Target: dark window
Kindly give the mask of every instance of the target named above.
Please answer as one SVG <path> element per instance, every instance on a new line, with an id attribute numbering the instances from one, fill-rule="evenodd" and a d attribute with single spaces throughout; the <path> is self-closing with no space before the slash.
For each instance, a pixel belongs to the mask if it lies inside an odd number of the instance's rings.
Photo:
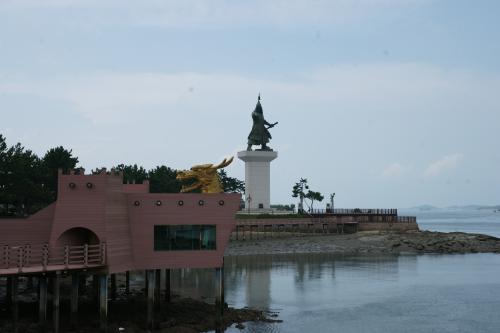
<path id="1" fill-rule="evenodd" d="M 216 250 L 216 225 L 154 225 L 154 251 L 195 250 Z"/>

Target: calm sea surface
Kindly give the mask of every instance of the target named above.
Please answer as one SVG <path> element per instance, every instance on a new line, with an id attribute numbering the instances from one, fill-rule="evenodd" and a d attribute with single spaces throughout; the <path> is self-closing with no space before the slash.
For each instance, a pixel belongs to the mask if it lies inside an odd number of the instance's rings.
<path id="1" fill-rule="evenodd" d="M 436 255 L 367 257 L 343 257 L 316 254 L 311 255 L 262 256 L 226 258 L 225 281 L 226 301 L 232 306 L 241 307 L 248 306 L 278 313 L 278 317 L 284 323 L 247 323 L 244 330 L 230 328 L 225 332 L 309 332 L 500 332 L 500 254 Z M 417 216 L 422 229 L 445 231 L 460 231 L 484 233 L 500 237 L 500 213 L 480 211 L 436 211 L 432 212 L 406 212 Z M 176 279 L 179 286 L 202 290 L 200 296 L 213 294 L 211 271 L 185 271 Z"/>

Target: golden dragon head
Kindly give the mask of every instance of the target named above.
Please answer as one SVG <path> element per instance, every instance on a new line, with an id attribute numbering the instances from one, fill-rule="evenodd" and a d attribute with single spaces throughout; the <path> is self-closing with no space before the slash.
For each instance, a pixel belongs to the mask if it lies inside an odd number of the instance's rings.
<path id="1" fill-rule="evenodd" d="M 190 185 L 183 185 L 181 191 L 183 193 L 192 191 L 196 189 L 200 189 L 202 193 L 220 193 L 224 191 L 217 173 L 217 169 L 223 168 L 227 166 L 233 161 L 233 156 L 229 159 L 224 159 L 220 164 L 216 165 L 210 164 L 196 165 L 187 170 L 178 171 L 176 179 L 181 181 L 190 180 L 194 180 L 194 183 Z"/>

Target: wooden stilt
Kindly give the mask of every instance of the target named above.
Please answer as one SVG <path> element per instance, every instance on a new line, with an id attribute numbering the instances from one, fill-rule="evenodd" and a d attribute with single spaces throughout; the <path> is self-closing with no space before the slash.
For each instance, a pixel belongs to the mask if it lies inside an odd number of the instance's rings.
<path id="1" fill-rule="evenodd" d="M 60 313 L 59 315 L 60 301 L 60 272 L 56 272 L 56 273 L 53 279 L 53 313 L 52 311 L 53 317 L 53 329 L 54 333 L 59 333 L 59 321 Z"/>
<path id="2" fill-rule="evenodd" d="M 39 287 L 39 328 L 41 332 L 45 332 L 46 328 L 47 312 L 47 277 L 45 275 L 38 277 Z"/>
<path id="3" fill-rule="evenodd" d="M 130 271 L 126 271 L 125 276 L 125 292 L 127 296 L 129 295 L 130 291 Z"/>
<path id="4" fill-rule="evenodd" d="M 71 310 L 70 320 L 72 329 L 76 329 L 78 324 L 78 301 L 80 280 L 79 277 L 78 273 L 73 273 L 72 276 L 72 281 L 71 298 L 70 302 Z"/>
<path id="5" fill-rule="evenodd" d="M 11 287 L 11 308 L 12 312 L 13 328 L 13 332 L 16 333 L 19 331 L 18 322 L 19 315 L 18 302 L 18 276 L 13 276 L 10 281 Z"/>
<path id="6" fill-rule="evenodd" d="M 144 283 L 145 281 L 144 290 L 144 294 L 147 302 L 148 288 L 149 284 L 148 283 L 148 272 L 146 269 L 144 272 Z"/>
<path id="7" fill-rule="evenodd" d="M 93 301 L 97 304 L 99 304 L 99 275 L 94 274 L 92 277 L 92 295 Z"/>
<path id="8" fill-rule="evenodd" d="M 161 303 L 161 269 L 156 269 L 155 272 L 155 304 L 157 309 L 158 309 Z"/>
<path id="9" fill-rule="evenodd" d="M 155 293 L 155 270 L 148 270 L 146 271 L 147 283 L 147 325 L 150 330 L 154 329 L 154 315 Z"/>
<path id="10" fill-rule="evenodd" d="M 110 278 L 111 286 L 111 300 L 116 300 L 117 291 L 116 274 L 111 274 Z"/>
<path id="11" fill-rule="evenodd" d="M 107 332 L 107 315 L 108 309 L 107 305 L 108 301 L 108 276 L 105 274 L 101 274 L 98 279 L 99 283 L 99 297 L 100 319 L 100 331 L 103 332 Z"/>
<path id="12" fill-rule="evenodd" d="M 171 271 L 170 269 L 166 269 L 165 272 L 165 300 L 168 304 L 171 300 Z"/>
<path id="13" fill-rule="evenodd" d="M 223 316 L 224 312 L 224 270 L 223 265 L 222 267 L 216 268 L 215 272 L 217 287 L 217 292 L 215 304 L 216 306 L 216 322 L 220 324 L 222 321 Z"/>
<path id="14" fill-rule="evenodd" d="M 6 304 L 9 309 L 12 303 L 12 276 L 11 278 L 10 276 L 6 278 Z"/>

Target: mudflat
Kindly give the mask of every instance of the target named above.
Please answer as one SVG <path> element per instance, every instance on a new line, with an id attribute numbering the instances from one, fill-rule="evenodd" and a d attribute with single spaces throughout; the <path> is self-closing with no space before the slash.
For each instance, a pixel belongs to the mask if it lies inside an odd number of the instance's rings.
<path id="1" fill-rule="evenodd" d="M 371 231 L 351 234 L 308 234 L 294 235 L 285 233 L 272 238 L 262 234 L 253 234 L 252 239 L 248 236 L 246 240 L 232 240 L 225 252 L 226 256 L 273 254 L 311 253 L 329 253 L 345 255 L 358 254 L 393 254 L 454 253 L 485 253 L 489 252 L 500 253 L 500 239 L 487 235 L 456 232 L 447 233 L 426 231 L 392 232 Z"/>

